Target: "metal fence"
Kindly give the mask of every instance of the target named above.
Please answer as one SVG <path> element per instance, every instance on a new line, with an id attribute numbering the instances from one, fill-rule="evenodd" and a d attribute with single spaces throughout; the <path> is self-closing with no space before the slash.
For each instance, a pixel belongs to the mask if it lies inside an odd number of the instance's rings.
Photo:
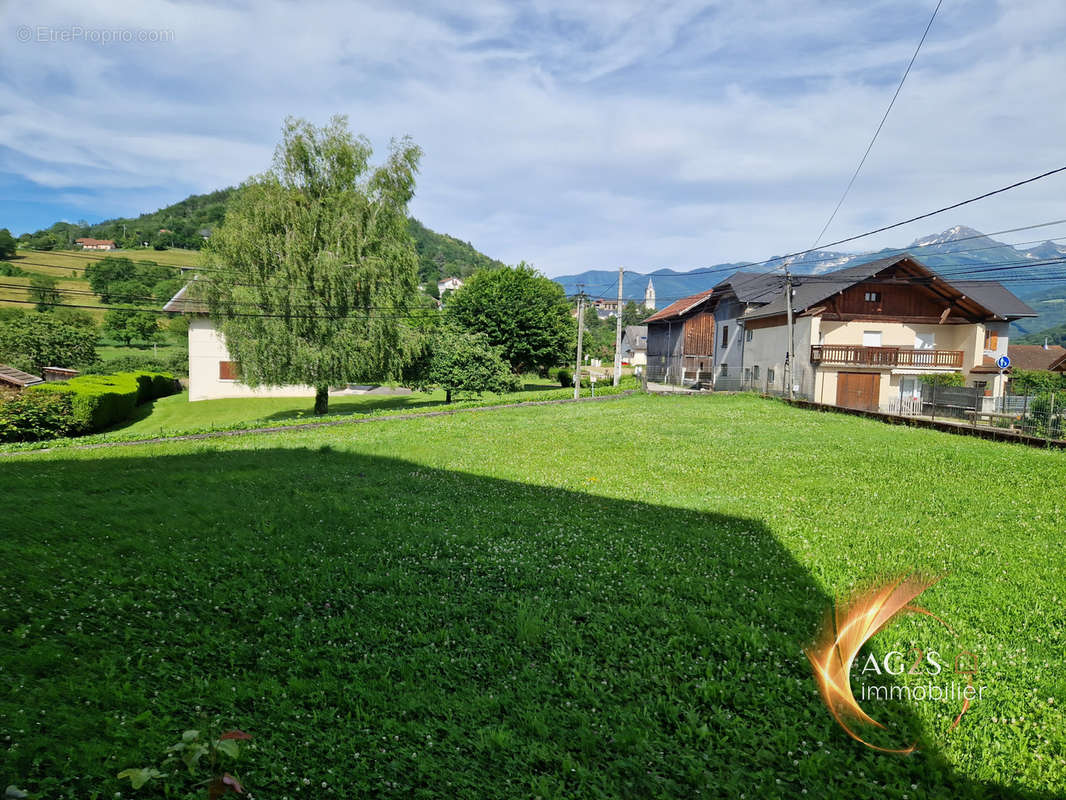
<path id="1" fill-rule="evenodd" d="M 957 422 L 977 428 L 991 428 L 1010 431 L 1028 436 L 1058 440 L 1066 438 L 1066 392 L 1046 392 L 1042 394 L 1008 394 L 995 397 L 986 395 L 983 389 L 972 387 L 957 387 L 922 384 L 920 396 L 902 396 L 885 409 L 888 413 Z"/>
<path id="2" fill-rule="evenodd" d="M 1050 440 L 1066 440 L 1066 391 L 996 396 L 986 396 L 984 388 L 947 386 L 922 383 L 919 390 L 903 392 L 887 404 L 873 409 L 883 413 L 937 420 L 977 428 L 994 429 Z M 694 369 L 690 357 L 661 357 L 649 357 L 646 369 L 648 381 L 693 389 L 710 389 L 727 392 L 752 392 L 767 396 L 786 397 L 790 394 L 781 371 L 764 370 L 759 374 L 747 369 L 741 374 L 714 375 L 710 370 Z M 814 376 L 805 370 L 795 378 L 795 399 L 814 401 Z"/>

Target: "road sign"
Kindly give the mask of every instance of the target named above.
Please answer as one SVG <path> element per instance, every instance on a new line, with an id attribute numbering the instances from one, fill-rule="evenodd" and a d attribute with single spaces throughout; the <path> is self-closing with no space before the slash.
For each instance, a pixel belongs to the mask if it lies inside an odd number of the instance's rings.
<path id="1" fill-rule="evenodd" d="M 996 366 L 1002 370 L 1006 369 L 1011 366 L 1011 362 L 1010 357 L 1005 355 L 1000 357 L 996 360 Z"/>

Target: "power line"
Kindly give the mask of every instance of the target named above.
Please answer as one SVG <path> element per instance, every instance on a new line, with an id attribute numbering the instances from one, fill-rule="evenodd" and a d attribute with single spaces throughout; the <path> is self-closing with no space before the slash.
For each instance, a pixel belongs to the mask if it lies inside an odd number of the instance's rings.
<path id="1" fill-rule="evenodd" d="M 100 311 L 117 310 L 150 313 L 162 316 L 169 316 L 183 312 L 167 312 L 157 308 L 140 308 L 127 305 L 105 306 L 47 302 L 41 302 L 34 300 L 0 299 L 0 303 L 14 303 L 26 305 L 41 305 L 58 308 L 73 308 Z M 232 313 L 232 316 L 244 318 L 301 319 L 327 319 L 336 320 L 361 318 L 362 315 L 297 314 L 275 313 L 239 313 Z M 380 314 L 366 315 L 377 319 L 421 319 L 432 318 L 437 312 L 422 314 Z"/>
<path id="2" fill-rule="evenodd" d="M 878 125 L 859 163 L 851 177 L 844 191 L 828 219 L 814 242 L 816 248 L 843 204 L 868 157 L 900 93 L 912 67 L 937 15 L 943 0 L 939 0 L 929 20 L 920 40 Z"/>
<path id="3" fill-rule="evenodd" d="M 1005 234 L 1065 224 L 1066 219 L 1057 220 L 957 238 L 947 242 L 933 242 L 923 245 L 915 245 L 902 248 L 887 248 L 881 251 L 853 254 L 853 258 L 868 256 L 886 257 L 922 249 L 935 247 Z M 718 267 L 701 270 L 694 270 L 668 277 L 683 278 L 694 275 L 709 274 L 718 274 L 725 272 L 747 271 L 749 268 L 766 265 L 789 258 L 786 254 L 757 262 L 747 262 L 738 266 Z M 840 253 L 830 257 L 807 260 L 807 264 L 817 264 L 828 263 L 840 259 Z M 1048 239 L 1034 240 L 1028 243 L 1037 243 L 1045 241 L 1056 241 L 1065 237 L 1054 237 Z M 967 252 L 971 250 L 958 250 L 944 255 L 951 255 L 957 252 Z M 628 269 L 629 274 L 645 275 Z M 1003 246 L 1011 247 L 1016 245 L 1004 242 Z M 762 274 L 770 274 L 775 270 L 770 270 Z"/>

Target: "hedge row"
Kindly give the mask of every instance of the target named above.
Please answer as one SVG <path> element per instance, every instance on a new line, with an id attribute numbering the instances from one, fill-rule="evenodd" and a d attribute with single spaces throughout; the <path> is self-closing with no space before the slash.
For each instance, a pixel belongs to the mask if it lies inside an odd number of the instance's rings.
<path id="1" fill-rule="evenodd" d="M 20 395 L 0 405 L 0 441 L 25 441 L 90 433 L 101 430 L 129 418 L 137 405 L 180 391 L 180 385 L 169 373 L 128 372 L 109 375 L 83 375 L 64 382 L 40 384 L 28 388 Z"/>

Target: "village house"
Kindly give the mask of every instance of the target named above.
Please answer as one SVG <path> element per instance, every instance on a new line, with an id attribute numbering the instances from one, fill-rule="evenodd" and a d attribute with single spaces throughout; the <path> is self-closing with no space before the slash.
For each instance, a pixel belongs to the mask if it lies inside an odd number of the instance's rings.
<path id="1" fill-rule="evenodd" d="M 1066 372 L 1066 348 L 1059 345 L 1008 345 L 1007 354 L 1010 359 L 1012 370 L 1030 370 L 1054 372 Z"/>
<path id="2" fill-rule="evenodd" d="M 102 240 L 82 237 L 75 240 L 76 244 L 80 245 L 83 250 L 113 250 L 117 249 L 114 240 Z"/>
<path id="3" fill-rule="evenodd" d="M 592 300 L 592 304 L 595 309 L 599 319 L 607 319 L 618 315 L 620 307 L 618 299 L 596 298 Z"/>
<path id="4" fill-rule="evenodd" d="M 188 291 L 191 284 L 187 284 L 163 307 L 164 311 L 189 315 L 188 341 L 189 355 L 189 401 L 210 399 L 252 397 L 315 397 L 314 387 L 304 385 L 265 386 L 253 388 L 241 382 L 237 363 L 231 359 L 224 338 L 208 315 L 208 309 L 204 303 L 189 296 Z"/>
<path id="5" fill-rule="evenodd" d="M 817 402 L 870 410 L 897 411 L 910 399 L 921 397 L 922 376 L 939 373 L 961 373 L 967 385 L 996 398 L 1004 393 L 1007 375 L 995 362 L 1007 353 L 1009 322 L 1037 314 L 998 282 L 945 279 L 906 253 L 827 273 L 796 278 L 792 297 L 794 366 L 791 377 L 796 393 Z M 754 389 L 786 392 L 786 356 L 789 349 L 783 288 L 767 303 L 772 291 L 770 285 L 735 322 L 743 330 L 742 379 Z"/>
<path id="6" fill-rule="evenodd" d="M 447 291 L 453 291 L 457 290 L 463 286 L 463 281 L 457 277 L 448 277 L 437 282 L 438 296 L 442 296 Z"/>
<path id="7" fill-rule="evenodd" d="M 713 290 L 707 290 L 674 302 L 643 321 L 647 327 L 647 375 L 649 380 L 684 385 L 699 385 L 712 379 L 714 344 L 714 318 L 710 308 Z"/>
<path id="8" fill-rule="evenodd" d="M 647 349 L 648 327 L 644 325 L 629 325 L 624 328 L 622 340 L 622 362 L 630 366 L 643 366 L 647 364 Z"/>
<path id="9" fill-rule="evenodd" d="M 738 271 L 714 287 L 713 315 L 717 332 L 714 354 L 716 388 L 741 388 L 743 376 L 743 359 L 745 340 L 751 336 L 742 330 L 739 320 L 746 314 L 766 305 L 783 292 L 783 275 Z"/>

